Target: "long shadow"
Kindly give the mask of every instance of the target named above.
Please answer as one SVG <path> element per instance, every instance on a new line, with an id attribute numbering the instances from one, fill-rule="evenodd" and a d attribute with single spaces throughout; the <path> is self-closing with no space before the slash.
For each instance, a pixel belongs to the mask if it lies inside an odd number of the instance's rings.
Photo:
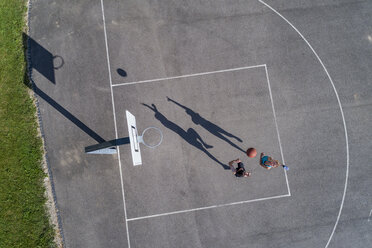
<path id="1" fill-rule="evenodd" d="M 53 54 L 46 49 L 33 39 L 27 35 L 28 34 L 23 33 L 23 40 L 28 42 L 27 46 L 30 52 L 29 65 L 30 69 L 34 68 L 35 69 L 52 83 L 55 84 L 55 69 L 59 69 L 58 68 L 54 68 L 54 62 L 53 62 L 56 57 L 61 58 L 63 63 L 63 58 L 59 56 L 53 56 Z"/>
<path id="2" fill-rule="evenodd" d="M 60 56 L 53 56 L 53 55 L 25 33 L 23 33 L 24 56 L 26 60 L 27 64 L 27 69 L 24 74 L 24 84 L 28 87 L 34 91 L 34 93 L 44 100 L 65 117 L 77 126 L 83 131 L 99 143 L 105 142 L 105 140 L 73 115 L 44 92 L 38 88 L 32 78 L 32 69 L 36 69 L 50 81 L 55 84 L 54 71 L 55 68 L 53 63 L 53 59 Z M 64 65 L 63 58 L 60 58 L 61 60 L 60 66 Z"/>
<path id="3" fill-rule="evenodd" d="M 105 140 L 95 132 L 78 119 L 63 107 L 45 93 L 34 84 L 33 85 L 33 89 L 36 94 L 48 103 L 55 109 L 65 117 L 68 119 L 77 126 L 83 131 L 98 142 L 98 143 L 102 143 L 106 141 Z"/>
<path id="4" fill-rule="evenodd" d="M 222 167 L 227 170 L 231 168 L 222 163 L 210 153 L 206 149 L 214 147 L 205 143 L 200 136 L 194 129 L 190 128 L 186 131 L 179 126 L 173 122 L 167 119 L 163 114 L 158 111 L 157 107 L 153 104 L 150 106 L 146 104 L 143 103 L 141 104 L 145 106 L 152 110 L 155 114 L 155 118 L 161 122 L 165 127 L 171 130 L 176 133 L 187 142 L 191 145 L 205 153 L 207 156 L 222 166 Z"/>
<path id="5" fill-rule="evenodd" d="M 168 97 L 167 96 L 167 100 L 174 103 L 185 110 L 187 114 L 191 117 L 192 121 L 197 125 L 200 125 L 212 134 L 219 138 L 223 140 L 235 148 L 245 153 L 245 151 L 234 143 L 225 137 L 224 135 L 235 139 L 240 142 L 242 142 L 242 140 L 238 137 L 226 131 L 220 127 L 213 123 L 200 116 L 200 115 L 189 108 Z"/>
<path id="6" fill-rule="evenodd" d="M 33 89 L 35 84 L 32 78 L 31 54 L 32 53 L 31 49 L 32 45 L 35 41 L 28 36 L 27 34 L 23 33 L 22 37 L 23 45 L 24 59 L 27 66 L 25 72 L 24 70 L 23 82 L 28 88 Z M 48 174 L 50 182 L 53 199 L 54 204 L 56 209 L 59 210 L 59 205 L 57 200 L 55 187 L 54 178 L 48 157 L 48 154 L 44 154 L 48 170 Z M 61 216 L 57 210 L 57 223 L 62 241 L 62 246 L 65 246 L 64 230 L 63 229 Z M 40 118 L 39 120 L 40 130 L 43 136 L 43 126 Z M 54 78 L 54 70 L 51 76 L 51 81 L 55 83 Z M 38 107 L 37 112 L 40 116 L 40 110 Z M 50 62 L 50 58 L 49 61 L 53 67 L 53 61 Z M 47 66 L 49 68 L 51 67 Z"/>
<path id="7" fill-rule="evenodd" d="M 93 145 L 92 145 L 85 147 L 85 151 L 86 153 L 103 149 L 117 146 L 126 144 L 130 144 L 130 140 L 129 137 L 125 137 L 123 138 L 122 138 L 111 140 L 101 143 Z"/>

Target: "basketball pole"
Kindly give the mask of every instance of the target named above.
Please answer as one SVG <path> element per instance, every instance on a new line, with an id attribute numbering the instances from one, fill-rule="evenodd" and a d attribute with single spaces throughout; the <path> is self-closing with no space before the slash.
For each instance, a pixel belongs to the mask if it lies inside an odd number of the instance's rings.
<path id="1" fill-rule="evenodd" d="M 117 152 L 116 146 L 127 144 L 130 144 L 129 137 L 125 137 L 125 138 L 116 139 L 108 141 L 94 145 L 89 146 L 85 147 L 85 153 L 90 154 L 116 154 Z"/>

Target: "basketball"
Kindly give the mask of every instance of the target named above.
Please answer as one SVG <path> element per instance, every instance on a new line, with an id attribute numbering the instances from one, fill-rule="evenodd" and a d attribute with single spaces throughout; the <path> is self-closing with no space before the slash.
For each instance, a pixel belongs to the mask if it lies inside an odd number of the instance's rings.
<path id="1" fill-rule="evenodd" d="M 253 158 L 257 155 L 257 152 L 255 148 L 251 148 L 247 149 L 247 153 L 246 151 L 248 157 Z"/>

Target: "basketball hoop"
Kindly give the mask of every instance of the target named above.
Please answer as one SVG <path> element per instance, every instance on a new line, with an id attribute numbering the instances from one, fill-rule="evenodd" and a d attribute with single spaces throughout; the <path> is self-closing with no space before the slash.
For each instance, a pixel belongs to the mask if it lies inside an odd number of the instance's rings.
<path id="1" fill-rule="evenodd" d="M 143 131 L 141 136 L 138 136 L 138 142 L 141 143 L 150 148 L 154 148 L 158 146 L 162 143 L 163 137 L 162 131 L 159 128 L 155 127 L 148 127 Z"/>

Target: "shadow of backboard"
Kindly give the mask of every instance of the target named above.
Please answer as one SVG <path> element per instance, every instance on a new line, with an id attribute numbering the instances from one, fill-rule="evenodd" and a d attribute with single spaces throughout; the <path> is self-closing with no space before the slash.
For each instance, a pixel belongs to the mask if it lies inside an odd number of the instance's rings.
<path id="1" fill-rule="evenodd" d="M 26 43 L 29 50 L 30 48 L 30 55 L 31 69 L 33 68 L 36 70 L 52 83 L 55 84 L 55 79 L 54 66 L 53 62 L 54 58 L 53 54 L 51 53 L 30 37 L 27 34 L 23 33 L 23 41 L 28 43 Z"/>

